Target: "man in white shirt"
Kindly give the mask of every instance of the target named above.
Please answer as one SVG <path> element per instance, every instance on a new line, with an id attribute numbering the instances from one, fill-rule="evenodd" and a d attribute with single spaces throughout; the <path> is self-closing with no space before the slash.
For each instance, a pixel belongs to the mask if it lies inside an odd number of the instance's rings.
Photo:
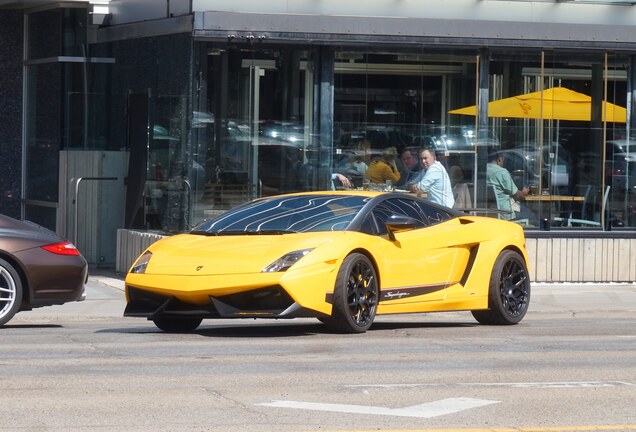
<path id="1" fill-rule="evenodd" d="M 410 192 L 417 193 L 427 192 L 428 199 L 432 202 L 453 208 L 454 202 L 454 198 L 450 179 L 446 170 L 441 162 L 437 161 L 434 151 L 428 148 L 425 148 L 420 151 L 420 162 L 423 169 L 417 177 L 406 186 Z"/>

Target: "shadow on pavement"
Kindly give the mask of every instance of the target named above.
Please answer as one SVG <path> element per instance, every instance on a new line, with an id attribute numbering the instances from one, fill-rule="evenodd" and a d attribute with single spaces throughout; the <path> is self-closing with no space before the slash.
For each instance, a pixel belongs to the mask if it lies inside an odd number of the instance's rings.
<path id="1" fill-rule="evenodd" d="M 204 322 L 196 331 L 182 333 L 193 335 L 218 338 L 287 337 L 295 337 L 325 334 L 334 335 L 341 335 L 330 330 L 322 324 L 318 323 L 296 324 L 292 323 L 286 324 L 277 323 L 271 324 L 243 324 L 231 325 L 225 324 L 215 327 L 212 319 Z M 367 333 L 372 336 L 374 332 L 390 330 L 398 330 L 414 328 L 462 328 L 479 327 L 479 324 L 446 322 L 419 322 L 415 323 L 397 322 L 387 322 L 383 323 L 375 323 Z M 97 333 L 125 333 L 148 334 L 156 333 L 165 335 L 180 334 L 163 332 L 150 323 L 148 327 L 115 328 L 101 330 Z M 341 336 L 349 336 L 347 333 Z"/>

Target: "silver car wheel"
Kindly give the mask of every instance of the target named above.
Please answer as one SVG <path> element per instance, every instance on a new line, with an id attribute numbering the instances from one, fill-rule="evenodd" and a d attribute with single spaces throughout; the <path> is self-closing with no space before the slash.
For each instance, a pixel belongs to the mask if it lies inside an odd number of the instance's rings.
<path id="1" fill-rule="evenodd" d="M 15 314 L 19 309 L 22 298 L 22 289 L 20 281 L 15 271 L 11 265 L 0 258 L 0 326 L 6 324 Z"/>

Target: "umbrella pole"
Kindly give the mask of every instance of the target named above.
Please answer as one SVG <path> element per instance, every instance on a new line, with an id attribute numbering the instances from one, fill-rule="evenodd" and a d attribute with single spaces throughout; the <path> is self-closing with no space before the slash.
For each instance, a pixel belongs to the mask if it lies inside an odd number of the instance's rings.
<path id="1" fill-rule="evenodd" d="M 544 132 L 543 128 L 544 116 L 544 81 L 545 53 L 543 50 L 541 53 L 541 71 L 539 81 L 539 86 L 538 90 L 540 93 L 540 106 L 539 129 L 538 143 L 539 145 L 539 190 L 542 194 L 543 188 L 542 179 L 543 157 L 543 142 Z"/>

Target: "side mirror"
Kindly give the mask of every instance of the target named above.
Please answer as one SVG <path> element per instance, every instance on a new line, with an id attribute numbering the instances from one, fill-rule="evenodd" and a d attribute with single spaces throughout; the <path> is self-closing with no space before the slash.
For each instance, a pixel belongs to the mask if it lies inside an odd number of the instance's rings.
<path id="1" fill-rule="evenodd" d="M 405 216 L 397 216 L 395 215 L 388 218 L 385 224 L 388 234 L 390 240 L 395 242 L 395 233 L 399 232 L 408 231 L 416 228 L 422 225 L 421 222 L 413 218 Z"/>

